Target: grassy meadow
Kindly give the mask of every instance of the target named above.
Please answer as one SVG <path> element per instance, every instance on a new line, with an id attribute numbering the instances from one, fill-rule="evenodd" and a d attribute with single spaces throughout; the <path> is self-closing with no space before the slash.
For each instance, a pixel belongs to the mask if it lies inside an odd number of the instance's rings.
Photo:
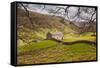
<path id="1" fill-rule="evenodd" d="M 25 12 L 23 10 L 19 9 L 18 10 L 18 14 L 17 21 L 18 19 L 17 30 L 17 60 L 17 64 L 21 65 L 22 64 L 34 64 L 47 63 L 64 62 L 82 61 L 87 61 L 96 60 L 96 45 L 85 43 L 79 43 L 68 45 L 63 44 L 55 41 L 54 40 L 50 40 L 46 39 L 46 34 L 49 32 L 54 32 L 56 31 L 63 32 L 64 36 L 63 37 L 63 41 L 66 42 L 71 42 L 79 40 L 85 40 L 92 41 L 96 41 L 96 35 L 95 36 L 91 36 L 94 34 L 94 32 L 86 32 L 82 34 L 78 34 L 74 32 L 77 32 L 75 31 L 70 28 L 71 27 L 70 23 L 69 25 L 67 20 L 67 24 L 64 23 L 61 18 L 56 16 L 52 17 L 53 16 L 38 13 L 34 12 L 30 12 L 31 17 L 32 15 L 32 19 L 34 27 L 33 29 L 31 25 L 31 24 L 26 22 L 29 22 L 28 18 L 25 16 Z M 96 31 L 95 33 L 96 34 Z"/>
<path id="2" fill-rule="evenodd" d="M 46 63 L 50 63 L 61 62 L 65 62 L 80 61 L 85 61 L 96 60 L 96 46 L 91 44 L 83 43 L 79 43 L 71 45 L 66 45 L 56 42 L 52 40 L 43 40 L 39 42 L 32 42 L 26 45 L 22 46 L 18 46 L 18 59 L 17 57 L 18 61 L 18 64 L 33 64 Z M 95 40 L 95 37 L 85 36 L 87 37 L 83 36 L 85 37 L 77 37 L 79 38 L 75 37 L 70 38 L 63 40 L 66 41 L 70 41 L 68 42 L 83 39 L 91 40 Z"/>

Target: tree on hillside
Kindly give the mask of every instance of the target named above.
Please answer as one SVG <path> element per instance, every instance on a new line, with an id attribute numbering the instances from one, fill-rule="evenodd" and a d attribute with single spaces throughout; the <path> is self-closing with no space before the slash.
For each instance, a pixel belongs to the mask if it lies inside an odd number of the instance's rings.
<path id="1" fill-rule="evenodd" d="M 71 16 L 71 10 L 69 10 L 73 7 L 71 6 L 66 6 L 64 7 L 56 7 L 56 9 L 49 9 L 49 13 L 58 14 L 59 15 L 63 15 L 64 18 L 70 21 L 71 24 L 74 24 L 74 22 L 78 22 L 78 20 L 82 20 L 86 22 L 87 23 L 81 23 L 83 24 L 81 29 L 83 30 L 80 30 L 79 34 L 80 32 L 80 34 L 86 31 L 87 30 L 89 30 L 86 28 L 88 24 L 89 29 L 90 28 L 92 28 L 93 23 L 96 23 L 96 13 L 97 9 L 96 8 L 84 7 L 76 7 L 72 10 L 77 10 L 73 13 L 72 14 Z M 61 11 L 62 10 L 64 11 Z M 79 27 L 79 29 L 80 29 L 80 28 Z"/>
<path id="2" fill-rule="evenodd" d="M 29 12 L 28 8 L 29 4 L 18 3 L 20 4 L 16 5 L 19 7 L 17 8 L 23 8 L 25 10 L 26 16 L 29 20 L 31 22 L 28 22 L 32 25 L 32 29 L 34 26 L 32 22 L 32 19 Z"/>
<path id="3" fill-rule="evenodd" d="M 76 26 L 78 27 L 76 28 L 80 29 L 78 30 L 80 34 L 84 32 L 89 29 L 90 28 L 94 28 L 92 26 L 95 22 L 96 24 L 96 14 L 97 8 L 93 7 L 94 8 L 88 7 L 80 7 L 66 6 L 58 6 L 54 5 L 56 6 L 52 5 L 54 6 L 50 5 L 45 5 L 41 4 L 39 5 L 35 4 L 31 4 L 31 7 L 30 6 L 30 4 L 25 4 L 21 3 L 20 2 L 19 7 L 24 9 L 26 13 L 26 15 L 28 18 L 33 28 L 34 24 L 33 25 L 32 20 L 31 16 L 29 12 L 30 9 L 32 10 L 37 8 L 42 11 L 44 11 L 44 10 L 50 14 L 54 16 L 61 16 L 64 23 L 66 19 L 71 23 L 69 24 L 72 24 Z M 81 23 L 82 25 L 82 27 L 80 27 L 75 24 L 75 22 L 82 22 L 80 21 L 85 21 Z M 74 29 L 73 26 L 72 28 Z M 87 28 L 88 25 L 88 29 Z"/>

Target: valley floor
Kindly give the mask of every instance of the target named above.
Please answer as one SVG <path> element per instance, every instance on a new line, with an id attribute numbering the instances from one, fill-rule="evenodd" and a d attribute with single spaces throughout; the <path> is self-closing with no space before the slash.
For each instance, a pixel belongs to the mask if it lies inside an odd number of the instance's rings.
<path id="1" fill-rule="evenodd" d="M 62 62 L 66 62 L 79 61 L 85 61 L 96 60 L 96 47 L 95 45 L 91 45 L 86 43 L 79 43 L 71 45 L 68 45 L 68 46 L 54 41 L 50 40 L 44 40 L 40 42 L 33 42 L 28 45 L 23 46 L 19 46 L 18 49 L 17 64 L 33 64 L 48 63 Z"/>

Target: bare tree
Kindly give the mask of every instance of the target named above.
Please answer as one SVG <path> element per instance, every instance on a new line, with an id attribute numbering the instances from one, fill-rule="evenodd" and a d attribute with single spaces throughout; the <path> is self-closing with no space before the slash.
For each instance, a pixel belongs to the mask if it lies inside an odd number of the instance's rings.
<path id="1" fill-rule="evenodd" d="M 74 26 L 75 25 L 74 22 L 79 22 L 76 20 L 81 19 L 79 20 L 83 20 L 86 22 L 81 24 L 84 24 L 82 26 L 84 27 L 81 27 L 81 28 L 77 26 L 77 27 L 80 31 L 78 32 L 81 33 L 85 32 L 87 28 L 87 25 L 90 25 L 88 27 L 91 28 L 93 27 L 91 25 L 94 25 L 92 24 L 96 22 L 96 8 L 84 7 L 79 7 L 75 8 L 78 10 L 73 14 L 75 15 L 71 16 L 70 16 L 69 12 L 70 14 L 69 8 L 70 10 L 71 6 L 67 6 L 65 7 L 56 7 L 56 9 L 51 9 L 50 13 L 59 14 L 59 15 L 63 15 L 64 17 L 65 18 L 70 21 L 70 24 L 71 22 Z M 63 12 L 60 12 L 60 10 L 63 10 Z M 66 18 L 66 17 L 67 17 L 68 18 Z M 72 20 L 73 21 L 71 21 L 71 20 Z"/>
<path id="2" fill-rule="evenodd" d="M 48 5 L 38 5 L 40 6 L 36 6 L 38 7 L 42 10 L 46 10 L 46 11 L 54 16 L 56 15 L 64 17 L 63 18 L 62 17 L 63 21 L 67 19 L 70 23 L 78 27 L 76 28 L 80 30 L 80 33 L 82 33 L 86 30 L 87 24 L 89 24 L 90 25 L 89 28 L 93 28 L 91 26 L 91 24 L 92 26 L 95 21 L 96 23 L 96 8 L 86 7 L 74 7 L 76 8 L 73 8 L 77 10 L 73 13 L 69 13 L 72 12 L 69 10 L 73 7 L 71 6 L 52 6 L 56 8 L 49 8 Z M 19 4 L 22 6 L 20 7 L 23 7 L 26 13 L 26 15 L 30 21 L 31 25 L 34 26 L 32 22 L 32 18 L 31 17 L 28 8 L 29 10 L 28 5 L 24 5 L 23 3 Z M 83 28 L 82 26 L 81 28 L 74 24 L 74 22 L 78 22 L 78 20 L 85 20 L 83 21 L 88 22 L 86 23 L 82 23 L 83 25 L 82 24 Z M 70 15 L 71 14 L 73 15 Z"/>
<path id="3" fill-rule="evenodd" d="M 30 22 L 28 22 L 32 25 L 32 29 L 34 26 L 32 22 L 32 17 L 31 19 L 30 13 L 28 9 L 28 4 L 25 4 L 25 5 L 22 3 L 21 3 L 17 5 L 19 6 L 19 7 L 24 9 L 27 17 L 28 18 Z"/>

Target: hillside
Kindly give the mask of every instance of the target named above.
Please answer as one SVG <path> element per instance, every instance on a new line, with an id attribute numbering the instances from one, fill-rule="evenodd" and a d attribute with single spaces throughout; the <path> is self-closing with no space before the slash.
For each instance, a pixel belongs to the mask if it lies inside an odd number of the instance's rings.
<path id="1" fill-rule="evenodd" d="M 20 9 L 19 8 L 17 14 L 17 18 L 18 24 L 17 22 L 18 35 L 18 39 L 22 40 L 26 42 L 27 42 L 37 39 L 46 39 L 46 36 L 47 32 L 52 32 L 59 31 L 64 33 L 64 35 L 69 34 L 73 34 L 74 32 L 70 27 L 69 25 L 62 21 L 64 20 L 60 17 L 47 15 L 46 14 L 42 14 L 34 12 L 31 12 L 30 10 L 30 15 L 32 22 L 32 24 L 31 24 L 29 19 L 26 14 L 24 10 Z M 33 27 L 32 25 L 33 23 Z"/>

